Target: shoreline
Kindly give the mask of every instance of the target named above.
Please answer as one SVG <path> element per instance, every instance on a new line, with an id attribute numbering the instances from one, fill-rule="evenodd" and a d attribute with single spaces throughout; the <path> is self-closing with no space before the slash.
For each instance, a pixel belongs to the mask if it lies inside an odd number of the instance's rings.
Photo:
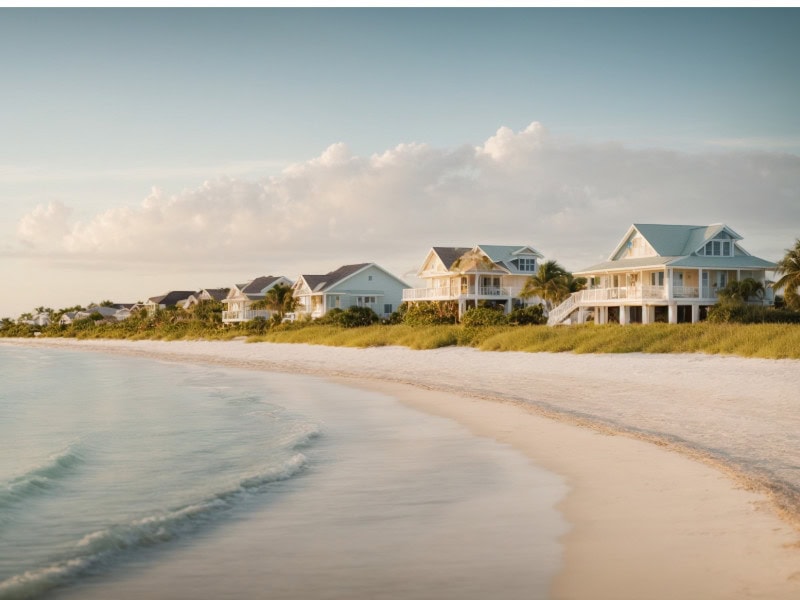
<path id="1" fill-rule="evenodd" d="M 538 390 L 539 403 L 519 399 L 519 385 L 506 384 L 494 397 L 475 381 L 497 372 L 476 373 L 469 350 L 425 351 L 372 350 L 227 342 L 134 342 L 57 340 L 14 341 L 10 344 L 101 351 L 220 366 L 310 374 L 385 393 L 418 410 L 453 419 L 477 435 L 507 443 L 540 466 L 565 477 L 571 491 L 559 508 L 574 528 L 564 538 L 566 565 L 554 583 L 553 598 L 789 598 L 800 596 L 800 544 L 797 530 L 781 518 L 764 490 L 753 491 L 736 469 L 699 452 L 695 457 L 685 448 L 676 449 L 643 426 L 639 432 L 616 430 L 610 423 L 591 418 L 577 401 L 588 392 L 582 387 L 572 387 L 573 398 L 563 396 L 561 406 L 550 403 L 552 396 Z M 557 372 L 563 366 L 581 368 L 584 383 L 595 383 L 608 359 L 637 373 L 616 391 L 616 398 L 641 392 L 641 383 L 652 377 L 652 361 L 642 358 L 644 366 L 627 357 L 607 357 L 600 362 L 585 356 L 564 356 L 555 361 L 533 355 L 522 361 L 524 367 L 550 362 Z M 701 369 L 742 370 L 738 361 L 701 359 Z M 498 360 L 516 361 L 516 352 L 488 358 L 489 353 L 478 353 L 499 370 Z M 436 379 L 436 372 L 446 372 L 454 362 L 455 373 Z M 655 410 L 643 400 L 635 404 L 638 410 Z M 672 359 L 680 371 L 687 357 Z M 662 431 L 663 438 L 676 437 L 672 431 Z M 540 373 L 537 382 L 551 380 Z M 565 393 L 563 384 L 555 391 Z"/>

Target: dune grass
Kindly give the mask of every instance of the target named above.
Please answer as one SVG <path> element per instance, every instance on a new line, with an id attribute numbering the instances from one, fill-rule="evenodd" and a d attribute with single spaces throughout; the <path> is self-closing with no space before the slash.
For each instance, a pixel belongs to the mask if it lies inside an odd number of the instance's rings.
<path id="1" fill-rule="evenodd" d="M 267 325 L 230 327 L 184 322 L 154 324 L 148 321 L 77 328 L 56 326 L 43 330 L 41 334 L 46 337 L 75 337 L 80 339 L 179 340 L 227 340 L 244 337 L 250 342 L 295 343 L 353 347 L 401 346 L 421 350 L 455 346 L 471 347 L 487 351 L 602 353 L 701 353 L 777 359 L 800 359 L 800 324 L 780 324 L 776 323 L 742 324 L 704 322 L 693 324 L 576 325 L 556 327 L 528 325 L 500 325 L 492 326 L 380 324 L 348 328 L 333 324 L 312 323 L 279 325 L 271 328 Z"/>
<path id="2" fill-rule="evenodd" d="M 661 324 L 639 325 L 589 325 L 562 327 L 522 326 L 503 326 L 480 328 L 469 328 L 458 325 L 439 325 L 435 326 L 381 325 L 349 329 L 332 326 L 313 326 L 289 330 L 276 330 L 248 338 L 251 342 L 300 343 L 355 347 L 403 346 L 415 349 L 430 349 L 448 346 L 465 346 L 491 351 L 602 353 L 701 353 L 766 358 L 800 358 L 800 325 L 758 324 L 750 325 L 699 323 L 677 325 Z"/>

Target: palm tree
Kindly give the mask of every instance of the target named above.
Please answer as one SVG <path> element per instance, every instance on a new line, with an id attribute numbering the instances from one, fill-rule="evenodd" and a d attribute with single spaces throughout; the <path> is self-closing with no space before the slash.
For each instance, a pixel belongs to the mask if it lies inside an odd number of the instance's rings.
<path id="1" fill-rule="evenodd" d="M 523 298 L 538 296 L 544 301 L 548 310 L 555 304 L 559 302 L 570 294 L 569 287 L 569 280 L 572 276 L 560 265 L 554 259 L 541 263 L 536 274 L 531 276 L 527 281 L 520 295 Z"/>
<path id="2" fill-rule="evenodd" d="M 774 271 L 782 276 L 772 284 L 773 289 L 777 290 L 783 287 L 784 293 L 784 300 L 787 307 L 794 310 L 800 310 L 800 294 L 798 290 L 800 287 L 800 238 L 796 240 L 794 247 L 786 250 L 786 254 L 778 263 L 778 268 Z"/>
<path id="3" fill-rule="evenodd" d="M 260 300 L 253 304 L 254 309 L 264 308 L 271 311 L 277 315 L 281 320 L 286 313 L 292 312 L 297 308 L 298 300 L 294 297 L 292 287 L 285 284 L 278 284 L 268 290 L 265 295 L 264 299 Z"/>
<path id="4" fill-rule="evenodd" d="M 719 291 L 720 298 L 743 302 L 747 302 L 751 297 L 762 298 L 765 290 L 762 283 L 752 278 L 745 278 L 739 281 L 732 281 L 724 288 Z"/>

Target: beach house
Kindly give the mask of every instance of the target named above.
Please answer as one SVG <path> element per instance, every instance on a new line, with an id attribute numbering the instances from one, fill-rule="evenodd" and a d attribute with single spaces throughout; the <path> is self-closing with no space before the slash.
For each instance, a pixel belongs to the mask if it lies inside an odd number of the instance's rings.
<path id="1" fill-rule="evenodd" d="M 235 284 L 221 301 L 225 307 L 222 314 L 222 323 L 229 323 L 249 321 L 258 318 L 268 319 L 273 315 L 271 311 L 264 309 L 253 310 L 252 305 L 259 300 L 263 300 L 269 290 L 279 285 L 292 286 L 292 281 L 283 276 L 261 276 L 241 284 Z"/>
<path id="2" fill-rule="evenodd" d="M 575 272 L 574 276 L 587 277 L 587 289 L 575 293 L 549 312 L 548 324 L 581 323 L 592 319 L 596 323 L 616 322 L 621 324 L 663 322 L 673 323 L 696 322 L 705 318 L 708 308 L 717 302 L 719 291 L 732 282 L 750 278 L 763 285 L 763 293 L 750 299 L 754 302 L 769 304 L 773 301 L 771 288 L 767 284 L 766 272 L 776 269 L 775 263 L 751 255 L 739 243 L 743 238 L 728 226 L 722 223 L 702 226 L 653 224 L 632 224 L 607 260 Z"/>
<path id="3" fill-rule="evenodd" d="M 299 303 L 293 316 L 299 317 L 304 315 L 317 319 L 336 307 L 344 310 L 352 306 L 368 307 L 381 317 L 388 317 L 396 310 L 401 302 L 404 288 L 409 287 L 405 282 L 375 263 L 361 263 L 342 266 L 324 275 L 301 275 L 293 285 L 293 294 Z"/>
<path id="4" fill-rule="evenodd" d="M 185 300 L 183 304 L 183 308 L 188 309 L 205 301 L 211 301 L 222 302 L 227 296 L 230 291 L 230 288 L 206 288 L 194 293 Z"/>
<path id="5" fill-rule="evenodd" d="M 158 310 L 164 309 L 175 306 L 182 307 L 183 303 L 195 292 L 192 291 L 171 291 L 166 294 L 150 298 L 143 305 L 150 315 L 152 315 Z"/>
<path id="6" fill-rule="evenodd" d="M 480 304 L 502 307 L 505 313 L 509 313 L 514 307 L 541 303 L 539 298 L 521 299 L 520 293 L 529 277 L 536 272 L 543 255 L 530 246 L 480 245 L 473 247 L 431 247 L 416 275 L 426 283 L 425 287 L 403 290 L 403 301 L 411 303 L 425 301 L 457 303 L 459 318 L 467 310 Z"/>

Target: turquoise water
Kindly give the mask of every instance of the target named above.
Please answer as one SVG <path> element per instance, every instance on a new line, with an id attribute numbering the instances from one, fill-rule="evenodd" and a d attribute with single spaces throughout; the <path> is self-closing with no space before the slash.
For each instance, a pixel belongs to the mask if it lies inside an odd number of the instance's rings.
<path id="1" fill-rule="evenodd" d="M 472 436 L 455 423 L 413 411 L 380 394 L 353 389 L 311 377 L 165 363 L 152 360 L 62 350 L 0 347 L 0 598 L 484 598 L 490 593 L 506 598 L 544 598 L 561 559 L 558 538 L 567 528 L 554 506 L 565 494 L 563 482 L 501 444 Z"/>

